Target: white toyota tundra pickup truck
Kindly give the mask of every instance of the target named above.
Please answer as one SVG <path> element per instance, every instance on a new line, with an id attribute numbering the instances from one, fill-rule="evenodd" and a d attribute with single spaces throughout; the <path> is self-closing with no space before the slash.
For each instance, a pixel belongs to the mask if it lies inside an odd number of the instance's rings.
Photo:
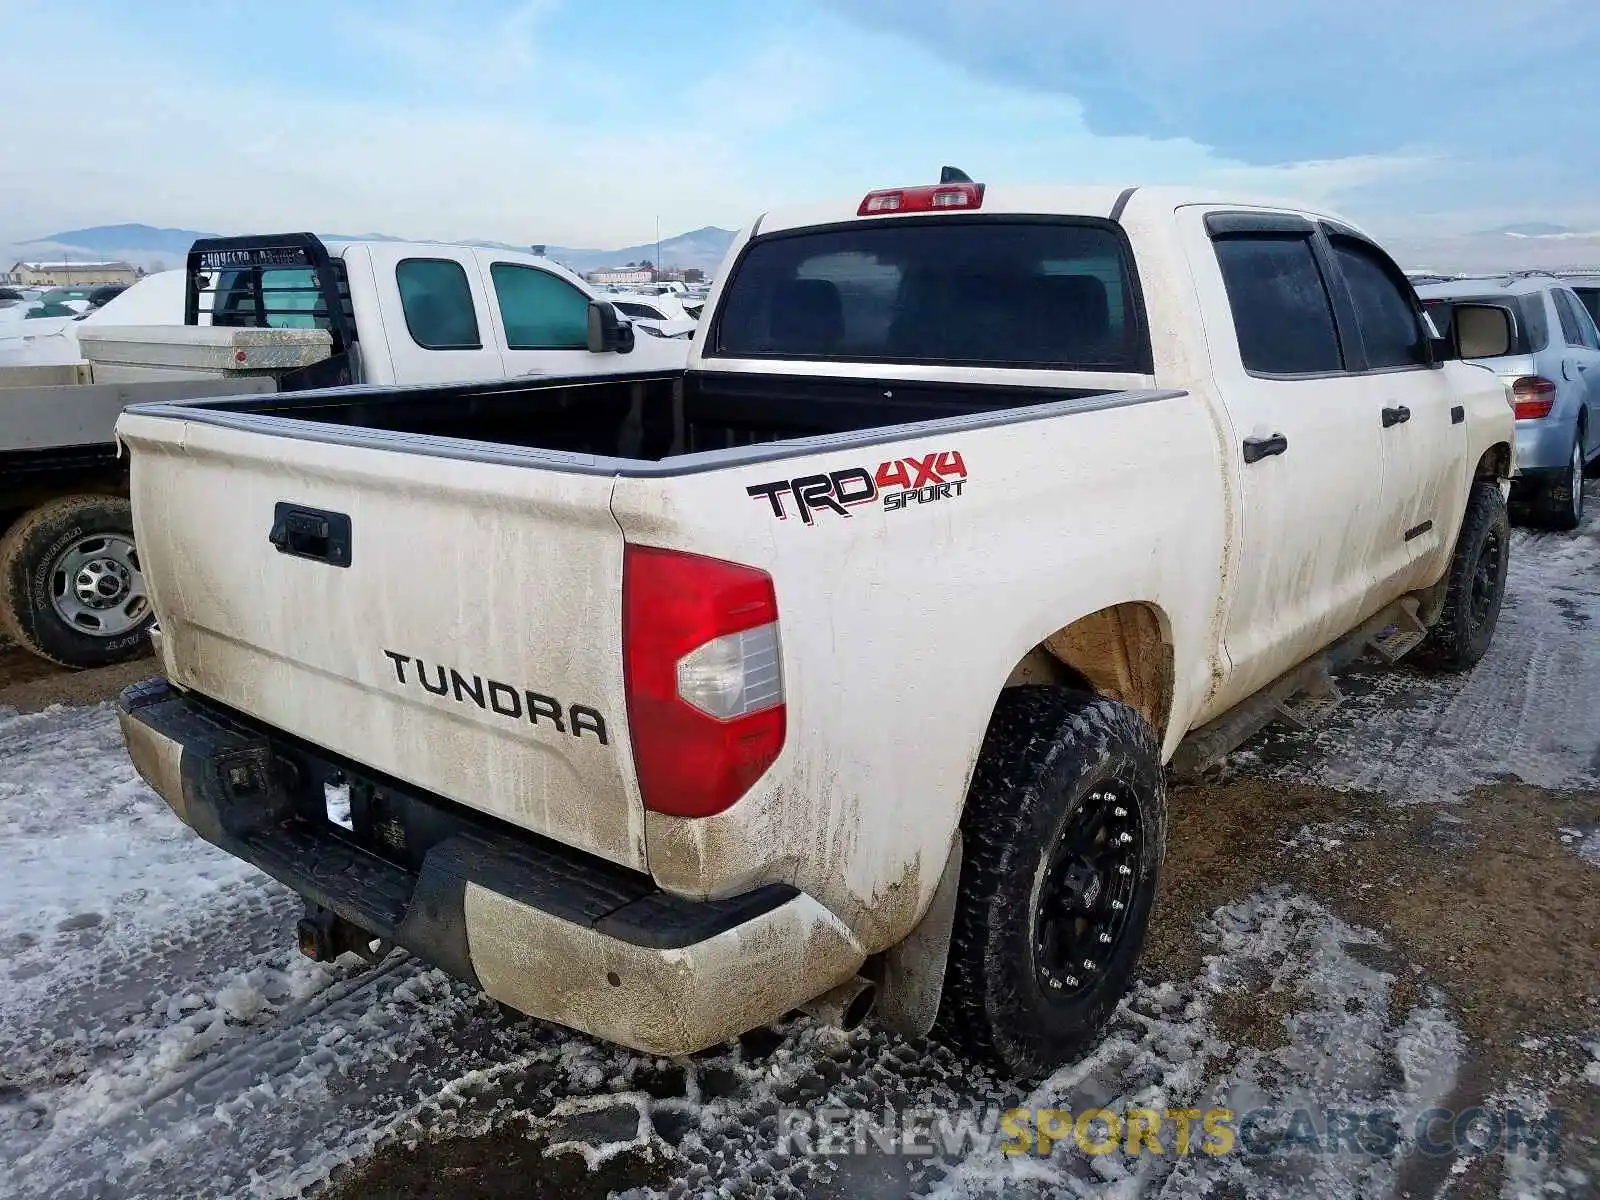
<path id="1" fill-rule="evenodd" d="M 1273 717 L 1308 720 L 1339 697 L 1330 672 L 1365 649 L 1461 671 L 1486 652 L 1506 580 L 1513 417 L 1499 381 L 1460 358 L 1499 354 L 1509 334 L 1502 309 L 1457 308 L 1449 342 L 1436 336 L 1403 272 L 1361 231 L 1330 215 L 1175 191 L 986 187 L 947 170 L 946 181 L 763 215 L 735 241 L 684 372 L 428 388 L 358 388 L 137 406 L 119 419 L 163 677 L 124 693 L 122 727 L 136 766 L 191 828 L 304 896 L 299 945 L 314 957 L 406 947 L 516 1009 L 654 1054 L 690 1053 L 804 1007 L 849 1022 L 868 1010 L 1028 1077 L 1083 1052 L 1128 986 L 1145 936 L 1166 839 L 1166 767 L 1199 768 Z M 593 306 L 588 337 L 600 352 L 618 335 L 614 310 Z"/>

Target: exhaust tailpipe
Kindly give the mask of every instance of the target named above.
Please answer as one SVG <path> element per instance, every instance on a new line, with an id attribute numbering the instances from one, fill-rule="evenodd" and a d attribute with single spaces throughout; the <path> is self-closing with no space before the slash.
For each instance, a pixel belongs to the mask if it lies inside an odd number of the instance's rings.
<path id="1" fill-rule="evenodd" d="M 878 993 L 877 985 L 871 980 L 859 975 L 800 1006 L 800 1010 L 820 1023 L 834 1026 L 847 1031 L 858 1027 L 874 1010 Z"/>

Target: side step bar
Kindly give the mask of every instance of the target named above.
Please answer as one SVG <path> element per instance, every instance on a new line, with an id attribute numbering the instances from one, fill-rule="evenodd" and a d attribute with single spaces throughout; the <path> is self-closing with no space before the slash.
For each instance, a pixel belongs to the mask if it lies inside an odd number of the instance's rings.
<path id="1" fill-rule="evenodd" d="M 1428 630 L 1420 615 L 1420 601 L 1409 595 L 1390 605 L 1318 655 L 1301 664 L 1215 720 L 1191 732 L 1178 747 L 1170 766 L 1177 779 L 1192 780 L 1233 751 L 1236 747 L 1275 720 L 1282 719 L 1301 728 L 1312 728 L 1324 721 L 1344 700 L 1331 677 L 1371 649 L 1391 665 L 1420 644 Z"/>

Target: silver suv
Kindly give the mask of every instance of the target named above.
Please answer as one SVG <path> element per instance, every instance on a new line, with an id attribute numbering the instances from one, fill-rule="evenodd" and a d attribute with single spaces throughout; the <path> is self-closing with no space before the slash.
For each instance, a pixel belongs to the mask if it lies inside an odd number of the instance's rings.
<path id="1" fill-rule="evenodd" d="M 1513 328 L 1512 350 L 1505 356 L 1471 360 L 1495 372 L 1504 382 L 1516 415 L 1517 474 L 1511 495 L 1518 509 L 1554 529 L 1575 529 L 1583 517 L 1583 476 L 1600 450 L 1600 335 L 1590 311 L 1565 281 L 1544 272 L 1521 272 L 1495 277 L 1468 277 L 1418 282 L 1417 292 L 1442 335 L 1449 332 L 1456 303 L 1493 304 L 1510 312 Z"/>

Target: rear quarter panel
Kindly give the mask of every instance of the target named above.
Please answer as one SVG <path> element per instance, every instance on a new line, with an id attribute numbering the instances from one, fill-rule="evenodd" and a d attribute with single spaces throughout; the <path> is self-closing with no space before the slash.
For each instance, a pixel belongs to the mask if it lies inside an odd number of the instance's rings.
<path id="1" fill-rule="evenodd" d="M 695 475 L 618 480 L 612 507 L 628 541 L 706 554 L 761 567 L 773 575 L 778 600 L 788 714 L 787 741 L 778 761 L 730 811 L 701 821 L 646 815 L 650 871 L 664 887 L 691 896 L 730 894 L 767 881 L 790 881 L 842 916 L 871 953 L 902 938 L 928 905 L 955 836 L 969 780 L 995 700 L 1017 661 L 1047 636 L 1081 616 L 1124 601 L 1147 601 L 1164 614 L 1177 658 L 1173 726 L 1183 726 L 1209 685 L 1210 626 L 1223 555 L 1224 517 L 1216 439 L 1201 400 L 1188 396 L 959 432 L 931 432 L 892 442 Z M 959 494 L 890 511 L 881 498 L 840 513 L 819 510 L 808 524 L 788 501 L 784 520 L 747 488 L 791 478 L 958 452 L 967 471 Z"/>

